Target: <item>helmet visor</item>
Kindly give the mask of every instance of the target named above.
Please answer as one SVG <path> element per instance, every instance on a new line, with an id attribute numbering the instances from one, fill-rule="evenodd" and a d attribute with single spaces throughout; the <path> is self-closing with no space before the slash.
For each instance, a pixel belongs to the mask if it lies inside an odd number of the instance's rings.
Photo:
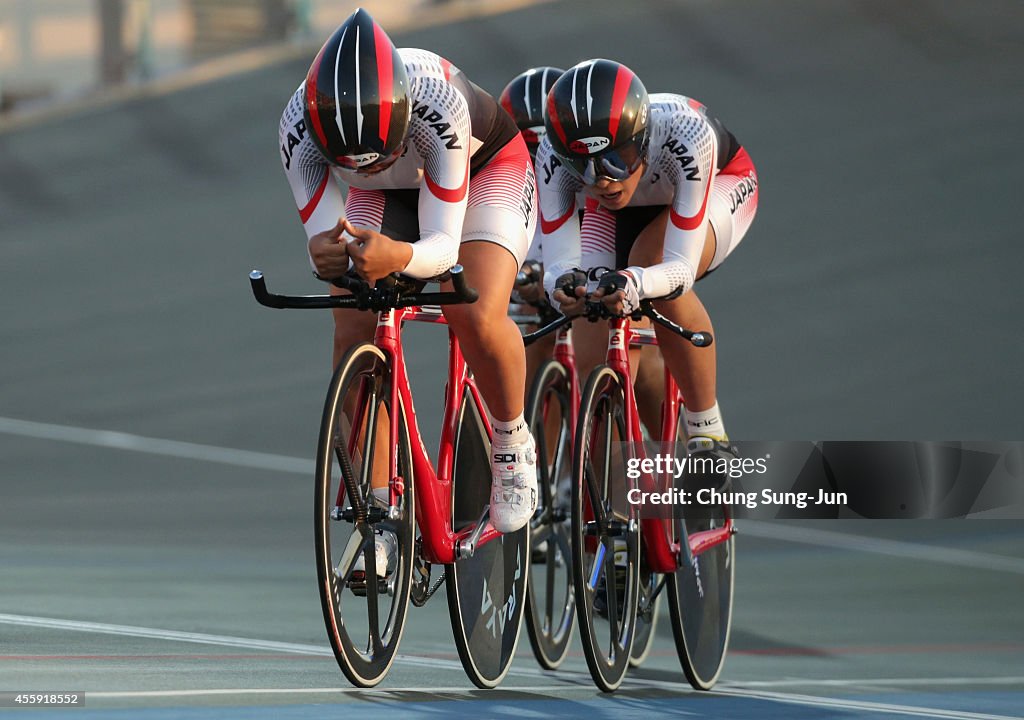
<path id="1" fill-rule="evenodd" d="M 593 185 L 603 178 L 613 182 L 625 180 L 638 170 L 644 162 L 646 154 L 646 132 L 636 136 L 628 142 L 616 148 L 593 155 L 568 157 L 558 154 L 559 159 L 570 173 L 587 185 Z"/>

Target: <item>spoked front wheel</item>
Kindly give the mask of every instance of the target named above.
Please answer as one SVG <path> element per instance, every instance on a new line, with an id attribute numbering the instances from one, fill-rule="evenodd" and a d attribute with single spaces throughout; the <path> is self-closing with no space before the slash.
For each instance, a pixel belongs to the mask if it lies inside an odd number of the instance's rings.
<path id="1" fill-rule="evenodd" d="M 317 454 L 315 507 L 315 534 L 319 588 L 326 629 L 337 661 L 347 678 L 358 687 L 372 687 L 383 679 L 394 661 L 405 623 L 409 602 L 414 550 L 414 506 L 411 451 L 402 411 L 391 404 L 391 364 L 381 350 L 369 343 L 353 347 L 340 363 L 331 381 L 324 410 Z M 396 454 L 396 475 L 405 482 L 396 517 L 387 517 L 388 511 L 372 502 L 371 479 L 385 484 L 391 477 L 392 452 Z M 393 548 L 386 568 L 378 558 L 374 546 L 380 541 Z M 390 442 L 392 423 L 397 423 L 397 447 Z"/>
<path id="2" fill-rule="evenodd" d="M 575 604 L 570 568 L 571 544 L 569 521 L 571 494 L 571 460 L 572 426 L 569 373 L 561 363 L 549 359 L 538 372 L 527 402 L 526 419 L 537 444 L 538 464 L 538 509 L 531 522 L 532 538 L 530 577 L 527 587 L 526 625 L 534 655 L 543 668 L 553 670 L 561 664 L 568 653 L 574 620 Z"/>
<path id="3" fill-rule="evenodd" d="M 606 366 L 600 366 L 591 375 L 582 396 L 573 453 L 572 540 L 572 566 L 577 614 L 584 653 L 593 679 L 602 691 L 611 692 L 619 686 L 627 670 L 635 633 L 639 590 L 640 560 L 639 525 L 635 511 L 628 501 L 628 489 L 636 484 L 626 476 L 626 410 L 623 389 L 617 375 Z"/>

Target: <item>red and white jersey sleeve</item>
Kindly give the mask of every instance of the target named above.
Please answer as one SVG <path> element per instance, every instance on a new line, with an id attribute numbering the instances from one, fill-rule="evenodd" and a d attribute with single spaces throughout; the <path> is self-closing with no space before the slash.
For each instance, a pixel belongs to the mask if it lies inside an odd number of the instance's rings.
<path id="1" fill-rule="evenodd" d="M 679 95 L 655 94 L 651 96 L 652 105 L 649 165 L 645 174 L 658 184 L 668 183 L 672 187 L 669 220 L 665 234 L 663 262 L 646 268 L 629 268 L 637 277 L 642 297 L 660 297 L 680 290 L 687 292 L 694 284 L 705 241 L 708 223 L 708 204 L 717 171 L 718 143 L 716 132 L 701 110 L 701 104 Z"/>
<path id="2" fill-rule="evenodd" d="M 285 108 L 280 121 L 279 138 L 281 161 L 308 239 L 318 233 L 332 228 L 345 213 L 345 202 L 343 193 L 332 175 L 331 168 L 323 159 L 307 132 L 303 115 L 304 88 L 300 85 Z"/>
<path id="3" fill-rule="evenodd" d="M 459 71 L 440 56 L 423 50 L 401 49 L 400 53 L 405 63 L 410 82 L 411 114 L 409 132 L 410 154 L 414 152 L 421 162 L 423 168 L 419 197 L 420 240 L 413 245 L 413 256 L 404 273 L 417 278 L 430 278 L 445 272 L 456 263 L 467 205 L 472 139 L 472 129 L 468 101 L 450 80 Z"/>
<path id="4" fill-rule="evenodd" d="M 584 185 L 564 168 L 553 151 L 550 143 L 545 137 L 539 144 L 535 161 L 535 169 L 538 177 L 540 234 L 534 241 L 541 241 L 544 267 L 544 285 L 549 294 L 554 291 L 556 279 L 563 274 L 579 267 L 581 256 L 580 223 L 577 211 L 577 195 Z"/>

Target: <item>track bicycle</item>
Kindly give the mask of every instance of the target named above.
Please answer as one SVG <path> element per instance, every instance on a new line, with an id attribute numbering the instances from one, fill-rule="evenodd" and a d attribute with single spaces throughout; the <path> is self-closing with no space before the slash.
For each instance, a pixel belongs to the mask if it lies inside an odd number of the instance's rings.
<path id="1" fill-rule="evenodd" d="M 409 602 L 422 607 L 444 582 L 455 641 L 463 667 L 473 683 L 482 688 L 496 687 L 509 670 L 519 637 L 530 558 L 529 527 L 503 536 L 488 521 L 490 483 L 490 428 L 479 391 L 461 353 L 458 340 L 449 328 L 448 374 L 436 468 L 428 456 L 418 426 L 402 342 L 403 324 L 411 321 L 446 324 L 439 306 L 475 301 L 478 293 L 468 286 L 458 264 L 448 274 L 452 290 L 424 293 L 420 282 L 393 276 L 372 286 L 348 275 L 331 282 L 349 291 L 349 295 L 284 296 L 270 293 L 259 270 L 249 274 L 252 290 L 259 303 L 272 308 L 348 308 L 378 313 L 374 340 L 353 346 L 337 365 L 331 380 L 322 415 L 316 461 L 315 537 L 318 584 L 326 629 L 336 660 L 349 681 L 360 687 L 373 687 L 385 677 L 394 661 L 406 622 Z M 386 530 L 397 545 L 394 564 L 382 579 L 375 571 L 375 537 Z M 385 508 L 371 496 L 371 479 L 387 478 L 388 502 Z M 445 565 L 441 577 L 431 580 L 432 564 Z"/>
<path id="2" fill-rule="evenodd" d="M 632 480 L 626 472 L 626 457 L 641 460 L 646 457 L 629 367 L 628 344 L 656 344 L 656 337 L 641 339 L 630 327 L 630 318 L 610 317 L 601 303 L 588 301 L 584 313 L 588 320 L 609 320 L 609 337 L 605 363 L 593 369 L 582 392 L 573 447 L 572 564 L 576 606 L 584 652 L 594 683 L 606 693 L 615 690 L 623 681 L 637 634 L 637 616 L 649 609 L 667 584 L 668 606 L 677 653 L 688 681 L 697 689 L 710 689 L 718 678 L 726 652 L 731 621 L 734 573 L 734 526 L 729 507 L 713 507 L 671 518 L 640 518 L 638 509 L 627 500 L 630 489 L 663 490 L 668 479 L 644 473 Z M 666 367 L 659 446 L 669 451 L 685 441 L 680 421 L 681 393 Z M 667 319 L 645 300 L 634 317 L 647 317 L 698 346 L 710 345 L 710 334 L 691 332 Z M 652 591 L 641 591 L 641 565 L 659 577 Z M 571 321 L 566 317 L 541 330 L 550 332 Z M 594 607 L 600 600 L 604 611 Z"/>
<path id="3" fill-rule="evenodd" d="M 545 302 L 533 316 L 513 316 L 520 324 L 543 325 L 539 330 L 524 335 L 524 344 L 529 345 L 552 333 L 556 335 L 552 356 L 538 368 L 528 393 L 525 416 L 538 447 L 538 509 L 532 521 L 532 563 L 527 592 L 526 622 L 532 649 L 539 664 L 546 669 L 557 669 L 568 654 L 574 622 L 575 595 L 570 568 L 572 554 L 569 521 L 571 497 L 571 454 L 580 399 L 580 387 L 569 321 Z M 652 645 L 658 615 L 659 599 L 655 594 L 658 578 L 655 573 L 645 572 L 642 577 L 640 607 L 630 659 L 631 666 L 638 666 L 647 656 Z M 650 329 L 632 329 L 629 345 L 650 344 Z"/>

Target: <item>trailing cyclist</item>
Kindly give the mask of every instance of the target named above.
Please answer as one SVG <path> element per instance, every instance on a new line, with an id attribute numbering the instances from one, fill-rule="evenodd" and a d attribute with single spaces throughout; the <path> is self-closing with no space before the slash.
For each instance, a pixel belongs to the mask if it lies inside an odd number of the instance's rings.
<path id="1" fill-rule="evenodd" d="M 565 70 L 550 66 L 539 66 L 525 71 L 511 80 L 500 93 L 500 103 L 513 118 L 535 163 L 537 150 L 547 132 L 544 119 L 548 93 Z M 644 426 L 653 434 L 657 434 L 663 386 L 663 364 L 657 349 L 652 347 L 635 354 L 633 365 L 636 376 L 634 382 Z M 521 271 L 524 277 L 533 281 L 516 287 L 515 297 L 530 305 L 543 308 L 548 305 L 543 290 L 543 240 L 541 228 L 538 227 Z M 527 390 L 531 387 L 535 373 L 542 363 L 553 354 L 554 340 L 553 334 L 526 348 L 527 362 Z M 582 190 L 576 194 L 577 214 L 582 221 L 586 197 Z"/>
<path id="2" fill-rule="evenodd" d="M 700 102 L 681 95 L 664 93 L 649 96 L 639 78 L 625 66 L 604 58 L 582 62 L 562 75 L 549 93 L 545 124 L 547 132 L 536 154 L 546 289 L 567 315 L 582 312 L 585 297 L 600 299 L 614 315 L 630 315 L 644 298 L 656 298 L 655 307 L 671 320 L 685 327 L 711 328 L 710 318 L 694 289 L 695 283 L 719 267 L 744 237 L 756 214 L 759 181 L 752 160 L 736 139 Z M 730 444 L 716 396 L 716 360 L 714 348 L 697 348 L 674 334 L 656 326 L 660 350 L 684 395 L 688 453 L 733 457 L 737 453 Z M 607 329 L 602 325 L 576 325 L 576 350 L 581 372 L 588 371 L 602 359 Z M 588 197 L 582 223 L 576 213 L 576 193 L 582 188 Z M 605 291 L 613 284 L 622 289 Z"/>

